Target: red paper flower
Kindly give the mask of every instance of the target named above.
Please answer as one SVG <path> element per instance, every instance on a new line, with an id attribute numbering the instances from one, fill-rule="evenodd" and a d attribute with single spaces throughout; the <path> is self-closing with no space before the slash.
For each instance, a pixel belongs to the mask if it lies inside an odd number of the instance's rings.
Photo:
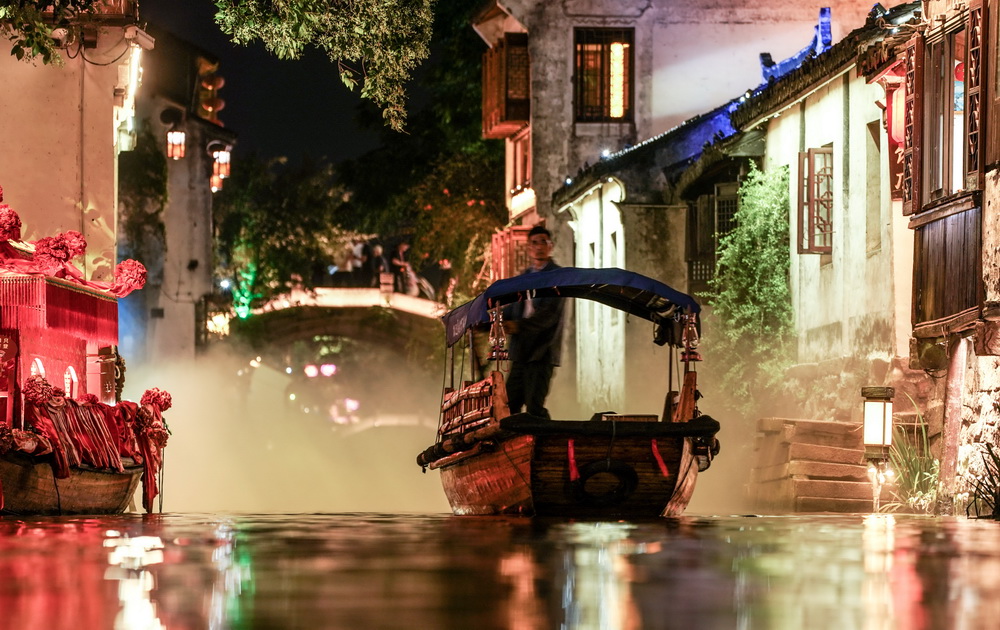
<path id="1" fill-rule="evenodd" d="M 22 389 L 23 396 L 28 402 L 37 406 L 44 405 L 50 401 L 53 395 L 53 388 L 44 377 L 38 375 L 34 375 L 27 378 Z"/>
<path id="2" fill-rule="evenodd" d="M 99 398 L 94 394 L 90 393 L 83 393 L 76 398 L 77 402 L 81 404 L 92 404 L 100 402 Z"/>
<path id="3" fill-rule="evenodd" d="M 126 259 L 116 265 L 114 276 L 114 280 L 109 290 L 109 292 L 118 297 L 124 297 L 133 291 L 140 289 L 145 285 L 147 273 L 146 268 L 138 261 L 131 259 Z"/>
<path id="4" fill-rule="evenodd" d="M 145 391 L 140 401 L 142 405 L 152 404 L 158 407 L 161 412 L 163 412 L 170 408 L 172 404 L 172 399 L 170 394 L 166 391 L 156 388 L 152 388 Z"/>
<path id="5" fill-rule="evenodd" d="M 64 240 L 71 259 L 86 253 L 87 243 L 85 239 L 81 233 L 74 230 L 70 230 L 60 235 Z"/>
<path id="6" fill-rule="evenodd" d="M 69 248 L 63 235 L 51 237 L 45 237 L 34 242 L 35 251 L 34 256 L 36 262 L 46 266 L 60 266 L 64 263 L 69 261 L 71 257 Z"/>
<path id="7" fill-rule="evenodd" d="M 9 206 L 5 204 L 0 204 L 0 240 L 20 240 L 21 236 L 21 221 L 17 213 Z M 2 201 L 2 195 L 0 195 L 0 201 Z"/>

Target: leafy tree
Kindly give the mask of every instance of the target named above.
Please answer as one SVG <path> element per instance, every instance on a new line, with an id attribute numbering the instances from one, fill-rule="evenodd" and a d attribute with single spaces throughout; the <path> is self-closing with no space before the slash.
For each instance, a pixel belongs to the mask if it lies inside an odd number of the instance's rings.
<path id="1" fill-rule="evenodd" d="M 492 232 L 506 222 L 503 194 L 503 143 L 481 138 L 481 55 L 485 46 L 469 25 L 477 6 L 460 0 L 439 0 L 436 6 L 431 58 L 421 70 L 418 83 L 423 92 L 418 92 L 408 134 L 384 132 L 380 147 L 354 160 L 344 162 L 338 167 L 339 179 L 352 194 L 341 210 L 341 221 L 365 232 L 406 237 L 412 241 L 414 260 L 427 253 L 432 259 L 447 258 L 454 264 L 453 272 L 468 281 L 479 271 L 479 260 Z"/>
<path id="2" fill-rule="evenodd" d="M 337 66 L 342 80 L 350 89 L 361 86 L 360 95 L 379 106 L 386 125 L 397 131 L 404 129 L 407 110 L 406 86 L 414 71 L 428 56 L 432 29 L 434 0 L 342 0 L 334 3 L 318 0 L 213 0 L 219 10 L 215 18 L 221 30 L 239 45 L 260 40 L 270 52 L 283 59 L 298 59 L 309 45 L 324 51 Z M 98 0 L 17 0 L 0 7 L 0 32 L 14 43 L 11 53 L 20 60 L 41 59 L 44 64 L 62 62 L 50 31 L 58 27 L 73 28 L 99 14 Z"/>
<path id="3" fill-rule="evenodd" d="M 485 152 L 469 152 L 443 158 L 423 180 L 406 192 L 418 210 L 413 219 L 414 251 L 426 255 L 432 260 L 448 259 L 452 263 L 453 275 L 466 280 L 462 291 L 467 293 L 482 264 L 483 253 L 495 228 L 503 224 L 507 210 L 495 191 L 501 190 L 502 180 L 497 181 L 493 156 Z"/>
<path id="4" fill-rule="evenodd" d="M 722 380 L 723 391 L 731 392 L 736 410 L 749 414 L 775 394 L 789 360 L 793 339 L 793 315 L 789 283 L 790 256 L 789 243 L 789 176 L 787 167 L 761 171 L 751 163 L 751 169 L 739 192 L 739 205 L 735 218 L 736 227 L 720 241 L 716 273 L 710 284 L 709 303 L 712 307 L 713 334 L 705 340 L 718 364 L 725 366 Z"/>
<path id="5" fill-rule="evenodd" d="M 284 159 L 265 161 L 250 155 L 244 158 L 216 199 L 215 211 L 218 276 L 230 279 L 237 313 L 246 318 L 255 299 L 271 299 L 296 287 L 311 288 L 315 286 L 315 271 L 326 266 L 345 245 L 350 236 L 336 226 L 335 213 L 343 191 L 333 183 L 333 167 L 326 163 L 304 162 L 300 167 L 288 168 Z"/>
<path id="6" fill-rule="evenodd" d="M 61 62 L 56 41 L 52 38 L 52 31 L 57 28 L 72 28 L 81 20 L 93 14 L 97 0 L 17 0 L 0 6 L 0 33 L 14 44 L 10 53 L 19 60 L 32 61 L 40 58 L 43 64 L 57 64 Z"/>
<path id="7" fill-rule="evenodd" d="M 269 0 L 214 0 L 219 10 L 216 18 L 223 32 L 231 36 L 234 42 L 244 44 L 258 39 L 279 58 L 290 59 L 299 58 L 307 46 L 315 46 L 325 51 L 332 61 L 337 63 L 342 81 L 351 89 L 361 84 L 361 96 L 380 106 L 386 123 L 394 130 L 402 130 L 406 117 L 406 85 L 415 69 L 428 55 L 432 29 L 434 0 L 354 0 L 335 2 L 304 0 L 276 2 Z"/>

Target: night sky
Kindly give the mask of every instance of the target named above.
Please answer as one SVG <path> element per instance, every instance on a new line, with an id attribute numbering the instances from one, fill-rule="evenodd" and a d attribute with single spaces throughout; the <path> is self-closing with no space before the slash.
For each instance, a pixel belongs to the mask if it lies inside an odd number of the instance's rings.
<path id="1" fill-rule="evenodd" d="M 325 157 L 335 162 L 357 156 L 377 145 L 377 134 L 356 128 L 355 118 L 360 99 L 357 91 L 351 92 L 340 81 L 335 64 L 319 51 L 311 50 L 299 61 L 282 61 L 267 52 L 261 43 L 241 47 L 232 44 L 214 22 L 215 7 L 211 0 L 141 0 L 140 5 L 140 22 L 158 25 L 220 58 L 220 73 L 227 80 L 219 94 L 227 104 L 219 115 L 225 126 L 238 134 L 237 154 L 256 153 L 264 157 L 286 156 L 295 162 L 305 154 L 315 158 Z"/>

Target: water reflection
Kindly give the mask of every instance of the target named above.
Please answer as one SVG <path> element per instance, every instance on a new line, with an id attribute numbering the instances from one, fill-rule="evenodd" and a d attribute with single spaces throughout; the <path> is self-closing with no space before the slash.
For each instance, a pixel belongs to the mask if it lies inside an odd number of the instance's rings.
<path id="1" fill-rule="evenodd" d="M 994 522 L 883 515 L 715 518 L 689 518 L 640 522 L 591 522 L 530 519 L 348 514 L 340 515 L 195 515 L 129 516 L 88 519 L 0 519 L 0 628 L 365 628 L 642 630 L 687 627 L 706 629 L 862 628 L 871 630 L 994 627 L 1000 611 L 1000 530 Z"/>
<path id="2" fill-rule="evenodd" d="M 111 549 L 108 558 L 109 569 L 105 573 L 105 579 L 118 582 L 118 595 L 121 606 L 114 623 L 115 630 L 156 630 L 164 628 L 156 613 L 156 607 L 151 598 L 150 594 L 154 587 L 154 574 L 146 568 L 163 562 L 163 543 L 158 536 L 140 536 L 133 538 L 110 529 L 106 534 L 104 546 Z"/>

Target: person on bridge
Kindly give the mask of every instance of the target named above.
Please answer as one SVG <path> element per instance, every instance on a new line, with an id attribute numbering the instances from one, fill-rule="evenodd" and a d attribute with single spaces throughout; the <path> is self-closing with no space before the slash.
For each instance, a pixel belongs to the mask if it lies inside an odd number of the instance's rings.
<path id="1" fill-rule="evenodd" d="M 508 336 L 508 348 L 511 367 L 506 385 L 510 414 L 519 413 L 524 405 L 528 414 L 548 419 L 550 415 L 544 404 L 550 388 L 550 384 L 554 369 L 560 362 L 563 322 L 563 298 L 534 298 L 513 303 L 504 308 L 504 329 Z M 521 275 L 560 268 L 552 259 L 553 243 L 550 232 L 543 226 L 537 225 L 530 230 L 528 237 L 528 254 L 530 265 Z"/>
<path id="2" fill-rule="evenodd" d="M 395 292 L 416 295 L 417 291 L 414 274 L 410 265 L 408 252 L 410 248 L 410 244 L 402 240 L 397 246 L 392 256 L 391 264 L 394 277 Z"/>

